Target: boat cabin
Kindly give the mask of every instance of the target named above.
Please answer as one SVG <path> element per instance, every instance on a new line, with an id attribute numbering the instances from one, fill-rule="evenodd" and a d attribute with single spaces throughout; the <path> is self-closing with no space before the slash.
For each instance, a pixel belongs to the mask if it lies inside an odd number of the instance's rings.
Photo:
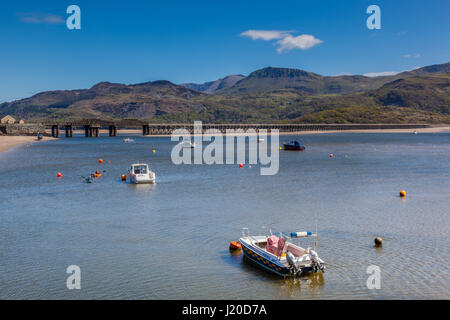
<path id="1" fill-rule="evenodd" d="M 134 164 L 136 165 L 132 165 L 131 170 L 132 173 L 137 174 L 147 174 L 149 170 L 148 169 L 148 165 L 146 164 Z"/>

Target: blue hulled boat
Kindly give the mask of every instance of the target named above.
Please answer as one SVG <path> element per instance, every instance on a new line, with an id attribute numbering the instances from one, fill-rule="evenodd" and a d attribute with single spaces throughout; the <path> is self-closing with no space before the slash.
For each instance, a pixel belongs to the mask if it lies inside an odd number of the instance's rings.
<path id="1" fill-rule="evenodd" d="M 305 150 L 305 148 L 301 143 L 299 140 L 294 140 L 287 143 L 283 143 L 284 149 L 284 150 L 301 151 Z"/>

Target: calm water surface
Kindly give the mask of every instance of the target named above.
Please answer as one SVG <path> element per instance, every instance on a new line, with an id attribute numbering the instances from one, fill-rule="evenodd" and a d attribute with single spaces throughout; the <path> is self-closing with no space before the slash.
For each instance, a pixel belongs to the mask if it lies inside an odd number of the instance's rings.
<path id="1" fill-rule="evenodd" d="M 19 147 L 0 154 L 0 298 L 15 299 L 344 299 L 422 299 L 449 299 L 450 173 L 450 134 L 340 133 L 302 136 L 302 142 L 308 147 L 306 152 L 280 152 L 280 170 L 276 176 L 261 176 L 258 164 L 239 169 L 236 165 L 173 165 L 169 157 L 174 142 L 168 138 L 144 138 L 136 136 L 136 143 L 122 143 L 123 137 L 75 138 L 34 144 L 29 148 Z M 327 263 L 327 273 L 303 277 L 297 280 L 277 278 L 250 265 L 228 251 L 229 241 L 239 239 L 241 227 L 248 227 L 253 235 L 269 229 L 284 231 L 316 230 L 319 234 L 319 254 Z M 157 176 L 157 185 L 135 186 L 120 181 L 120 176 L 130 164 L 139 160 L 150 163 Z M 81 267 L 81 290 L 67 290 L 65 269 L 72 263 Z M 381 268 L 381 290 L 368 290 L 366 268 L 373 264 Z M 93 184 L 84 183 L 81 177 L 99 168 L 107 172 Z M 372 241 L 378 235 L 384 239 L 383 249 L 375 249 Z M 407 192 L 406 200 L 399 199 L 398 192 L 404 188 Z M 55 172 L 62 172 L 64 177 L 57 180 Z M 98 158 L 104 158 L 102 166 L 96 162 Z M 280 137 L 281 142 L 291 137 Z"/>

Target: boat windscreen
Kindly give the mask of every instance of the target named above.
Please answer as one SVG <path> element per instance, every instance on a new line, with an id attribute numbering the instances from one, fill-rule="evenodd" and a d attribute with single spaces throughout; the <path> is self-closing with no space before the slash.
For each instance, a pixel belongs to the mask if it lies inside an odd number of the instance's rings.
<path id="1" fill-rule="evenodd" d="M 134 174 L 147 174 L 147 166 L 143 165 L 137 165 L 139 166 L 134 166 Z"/>

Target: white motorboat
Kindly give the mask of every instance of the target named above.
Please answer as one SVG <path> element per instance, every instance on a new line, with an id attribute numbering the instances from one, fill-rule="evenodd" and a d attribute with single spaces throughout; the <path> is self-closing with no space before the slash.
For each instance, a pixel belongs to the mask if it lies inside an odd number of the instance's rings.
<path id="1" fill-rule="evenodd" d="M 136 164 L 132 164 L 129 170 L 129 179 L 130 183 L 135 184 L 151 184 L 155 183 L 156 179 L 155 172 L 151 171 L 148 165 L 149 164 L 138 163 Z"/>
<path id="2" fill-rule="evenodd" d="M 320 259 L 316 251 L 309 247 L 306 249 L 292 243 L 292 239 L 306 237 L 315 237 L 315 248 L 317 245 L 317 235 L 308 231 L 302 232 L 292 232 L 290 236 L 280 233 L 279 237 L 275 235 L 263 236 L 251 236 L 248 231 L 248 228 L 243 228 L 243 236 L 238 240 L 242 245 L 243 252 L 245 257 L 264 269 L 280 276 L 284 277 L 295 276 L 299 276 L 304 272 L 316 272 L 325 270 L 325 265 L 324 260 Z"/>

